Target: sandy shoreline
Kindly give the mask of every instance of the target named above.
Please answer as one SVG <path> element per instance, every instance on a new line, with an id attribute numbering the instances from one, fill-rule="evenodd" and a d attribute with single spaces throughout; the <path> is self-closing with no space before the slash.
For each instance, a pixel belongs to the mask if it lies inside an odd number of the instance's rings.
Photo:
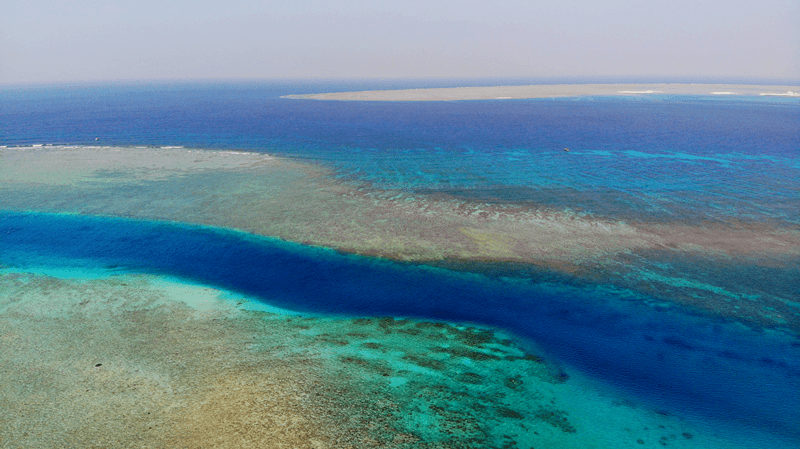
<path id="1" fill-rule="evenodd" d="M 600 96 L 685 95 L 724 96 L 734 95 L 739 96 L 771 96 L 800 97 L 800 86 L 746 85 L 711 84 L 564 84 L 562 85 L 539 85 L 443 88 L 341 92 L 300 95 L 288 95 L 283 98 L 354 101 L 445 101 L 546 98 L 564 97 Z"/>

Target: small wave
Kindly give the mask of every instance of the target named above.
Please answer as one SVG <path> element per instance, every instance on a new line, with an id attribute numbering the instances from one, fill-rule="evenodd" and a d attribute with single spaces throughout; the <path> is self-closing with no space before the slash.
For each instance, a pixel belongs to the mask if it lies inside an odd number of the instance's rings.
<path id="1" fill-rule="evenodd" d="M 730 92 L 724 91 L 722 92 L 711 92 L 712 95 L 733 95 L 737 94 L 734 92 Z"/>
<path id="2" fill-rule="evenodd" d="M 221 154 L 240 155 L 254 155 L 258 153 L 256 153 L 240 151 L 235 151 L 229 150 L 231 151 L 217 151 L 217 153 Z"/>
<path id="3" fill-rule="evenodd" d="M 763 96 L 789 96 L 791 97 L 800 96 L 800 92 L 787 91 L 786 93 L 761 93 L 758 95 Z"/>

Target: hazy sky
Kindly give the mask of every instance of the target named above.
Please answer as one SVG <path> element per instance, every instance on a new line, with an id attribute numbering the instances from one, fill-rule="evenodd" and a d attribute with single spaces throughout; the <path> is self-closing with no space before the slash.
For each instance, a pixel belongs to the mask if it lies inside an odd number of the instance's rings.
<path id="1" fill-rule="evenodd" d="M 533 0 L 484 1 L 454 0 L 416 0 L 400 2 L 323 0 L 271 1 L 227 0 L 0 0 L 0 83 L 26 83 L 98 80 L 217 78 L 514 77 L 566 76 L 585 77 L 634 77 L 641 76 L 800 79 L 800 0 L 556 0 L 544 2 Z"/>

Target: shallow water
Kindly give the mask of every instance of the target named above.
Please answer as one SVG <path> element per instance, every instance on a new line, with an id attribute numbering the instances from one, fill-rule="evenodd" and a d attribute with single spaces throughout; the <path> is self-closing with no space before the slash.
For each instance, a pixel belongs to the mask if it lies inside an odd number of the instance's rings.
<path id="1" fill-rule="evenodd" d="M 800 168 L 797 100 L 675 97 L 534 100 L 435 104 L 338 103 L 280 99 L 280 95 L 339 87 L 247 83 L 17 89 L 0 91 L 0 115 L 4 122 L 0 153 L 2 232 L 0 262 L 11 269 L 72 278 L 86 272 L 137 273 L 174 276 L 257 298 L 272 306 L 315 315 L 411 317 L 488 325 L 512 332 L 517 342 L 545 359 L 552 377 L 581 385 L 644 403 L 644 408 L 695 420 L 747 447 L 765 447 L 770 434 L 790 448 L 800 435 L 800 341 L 798 203 Z M 107 145 L 182 146 L 289 156 L 289 160 L 221 151 L 119 147 L 85 147 L 98 142 Z M 346 252 L 412 261 L 403 263 L 343 254 L 287 241 L 331 247 Z M 438 355 L 409 355 L 417 366 L 437 366 Z M 370 365 L 346 349 L 335 357 L 351 358 L 353 371 Z M 35 143 L 70 143 L 78 146 L 17 147 Z M 484 406 L 448 399 L 451 408 Z M 412 413 L 422 436 L 426 417 Z M 478 385 L 456 372 L 463 386 Z M 221 228 L 279 237 L 281 241 Z M 469 373 L 487 369 L 485 359 Z M 93 214 L 137 219 L 94 218 Z M 454 380 L 448 394 L 462 387 Z"/>
<path id="2" fill-rule="evenodd" d="M 495 329 L 407 319 L 290 316 L 252 311 L 253 298 L 175 278 L 122 272 L 118 269 L 73 269 L 68 278 L 11 269 L 0 270 L 0 339 L 0 363 L 6 382 L 0 383 L 0 427 L 5 445 L 45 447 L 102 445 L 108 447 L 207 447 L 210 441 L 222 447 L 263 447 L 263 440 L 303 449 L 326 447 L 458 447 L 485 448 L 514 446 L 579 448 L 592 447 L 782 447 L 788 444 L 769 435 L 749 433 L 747 428 L 656 412 L 632 398 L 625 398 L 572 370 L 568 379 L 548 360 L 519 345 L 519 338 Z"/>
<path id="3" fill-rule="evenodd" d="M 640 397 L 646 397 L 654 408 L 679 411 L 766 429 L 788 436 L 797 436 L 795 423 L 800 419 L 800 401 L 788 399 L 800 391 L 800 345 L 794 336 L 779 332 L 756 332 L 735 323 L 691 315 L 678 308 L 656 309 L 641 304 L 645 299 L 621 301 L 611 292 L 507 281 L 346 255 L 227 231 L 174 224 L 62 215 L 4 213 L 0 222 L 4 248 L 2 262 L 18 269 L 36 270 L 36 266 L 68 266 L 72 265 L 175 276 L 253 296 L 284 309 L 349 316 L 394 316 L 478 323 L 505 328 L 538 344 L 548 355 Z"/>
<path id="4" fill-rule="evenodd" d="M 348 88 L 337 84 L 274 84 L 261 83 L 79 87 L 2 90 L 0 116 L 5 124 L 0 145 L 56 143 L 85 144 L 100 142 L 105 145 L 180 145 L 199 148 L 234 148 L 309 159 L 336 169 L 339 177 L 383 188 L 453 194 L 473 199 L 527 203 L 594 213 L 624 219 L 668 221 L 725 220 L 779 220 L 797 226 L 796 202 L 800 169 L 796 151 L 800 144 L 798 100 L 790 98 L 622 97 L 438 103 L 383 103 L 335 102 L 281 99 L 280 95 L 302 91 L 321 91 Z"/>

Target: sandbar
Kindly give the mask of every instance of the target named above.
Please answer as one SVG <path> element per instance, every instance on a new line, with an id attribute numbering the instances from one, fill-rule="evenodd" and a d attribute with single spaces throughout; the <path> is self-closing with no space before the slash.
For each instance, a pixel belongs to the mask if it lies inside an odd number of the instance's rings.
<path id="1" fill-rule="evenodd" d="M 714 84 L 572 84 L 472 87 L 438 88 L 324 93 L 299 95 L 288 95 L 283 98 L 302 99 L 356 101 L 449 101 L 472 100 L 499 100 L 545 98 L 596 96 L 634 96 L 657 95 L 693 95 L 706 96 L 719 95 L 800 97 L 800 86 Z"/>

